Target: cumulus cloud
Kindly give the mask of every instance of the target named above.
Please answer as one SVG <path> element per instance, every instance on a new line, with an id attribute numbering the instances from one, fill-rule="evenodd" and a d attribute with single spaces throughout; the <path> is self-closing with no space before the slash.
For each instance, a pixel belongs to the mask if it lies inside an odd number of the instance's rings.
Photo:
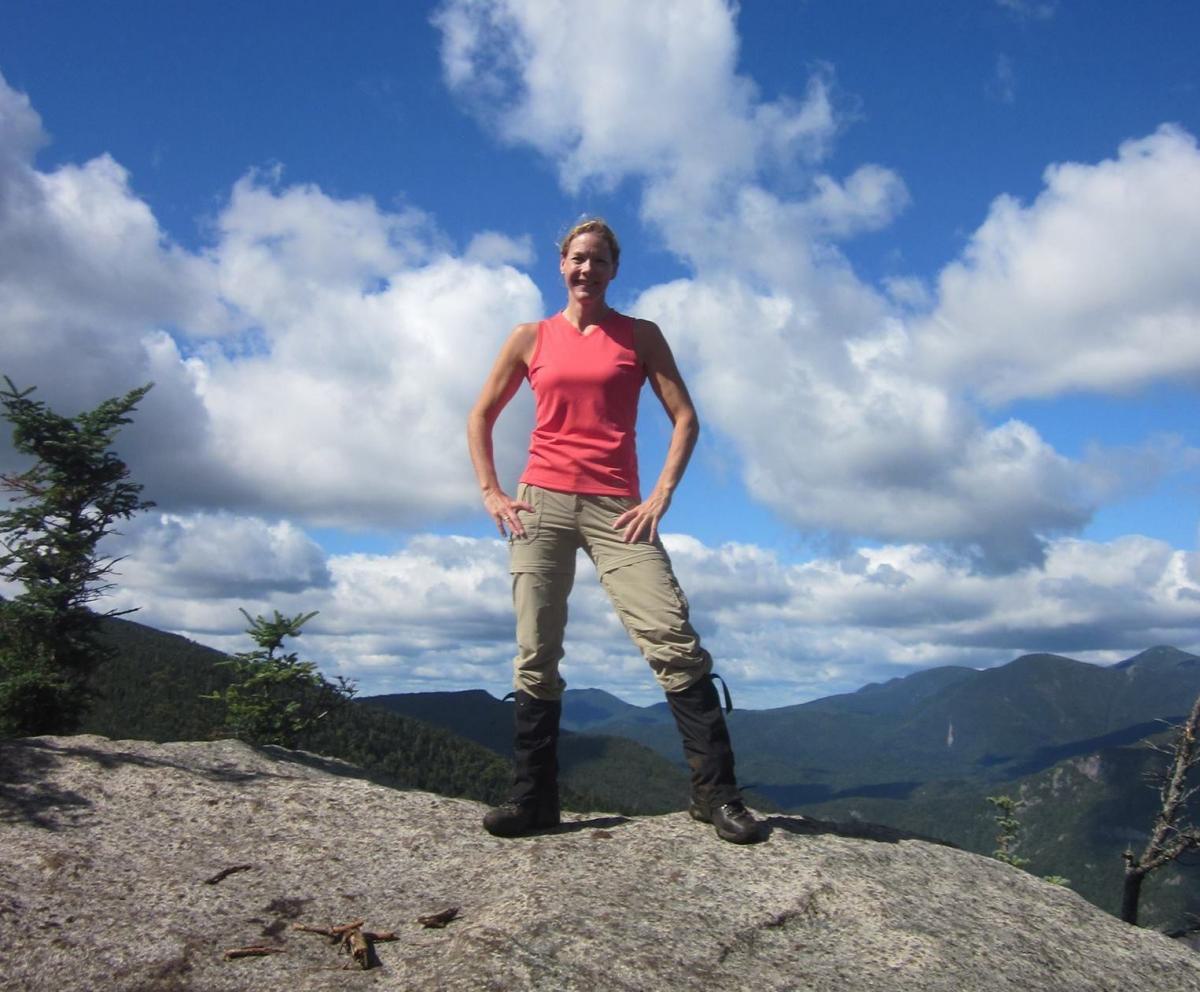
<path id="1" fill-rule="evenodd" d="M 0 309 L 5 313 L 3 370 L 21 386 L 39 385 L 44 400 L 89 403 L 140 384 L 143 375 L 141 337 L 156 325 L 187 323 L 207 333 L 223 326 L 224 314 L 215 294 L 215 272 L 205 260 L 182 251 L 166 238 L 146 204 L 130 190 L 128 173 L 107 154 L 80 165 L 66 165 L 47 173 L 33 168 L 34 154 L 47 141 L 40 120 L 25 95 L 15 92 L 0 75 Z"/>
<path id="2" fill-rule="evenodd" d="M 1065 538 L 1050 545 L 1044 567 L 988 576 L 918 544 L 890 544 L 794 564 L 755 544 L 708 545 L 685 535 L 667 535 L 665 541 L 691 603 L 694 621 L 743 706 L 766 707 L 796 702 L 937 664 L 998 665 L 1028 651 L 1048 650 L 1109 663 L 1161 642 L 1197 651 L 1200 614 L 1200 555 L 1137 536 L 1102 544 Z M 227 515 L 150 516 L 125 540 L 120 587 L 109 600 L 115 605 L 144 607 L 135 619 L 167 627 L 227 650 L 246 648 L 240 606 L 252 613 L 320 611 L 297 646 L 327 671 L 360 679 L 363 694 L 486 686 L 499 695 L 509 688 L 513 625 L 506 549 L 501 541 L 420 534 L 391 554 L 325 555 L 289 524 Z M 563 673 L 574 687 L 599 686 L 646 704 L 658 698 L 653 678 L 616 619 L 588 561 L 580 555 Z"/>
<path id="3" fill-rule="evenodd" d="M 370 525 L 410 526 L 418 521 L 475 507 L 477 498 L 465 449 L 465 415 L 508 326 L 540 314 L 541 298 L 529 277 L 506 265 L 491 265 L 450 255 L 413 233 L 425 224 L 424 217 L 386 214 L 369 201 L 336 201 L 313 187 L 270 188 L 244 179 L 219 220 L 221 235 L 215 250 L 224 296 L 254 322 L 253 346 L 236 353 L 209 347 L 193 357 L 197 387 L 209 412 L 214 445 L 264 504 L 315 521 L 343 526 Z M 515 418 L 507 418 L 497 440 L 500 460 L 510 471 L 522 444 Z M 478 313 L 489 313 L 487 337 L 481 340 Z"/>
<path id="4" fill-rule="evenodd" d="M 859 168 L 842 183 L 825 174 L 814 178 L 815 193 L 802 204 L 799 213 L 809 221 L 812 232 L 836 238 L 886 227 L 908 203 L 907 189 L 896 174 L 877 165 L 867 165 Z"/>
<path id="5" fill-rule="evenodd" d="M 32 158 L 46 138 L 29 100 L 0 81 L 0 305 L 5 312 L 4 372 L 20 385 L 38 385 L 38 396 L 69 415 L 148 380 L 157 383 L 118 445 L 148 495 L 166 509 L 226 507 L 350 527 L 402 527 L 474 509 L 478 501 L 465 448 L 463 419 L 508 327 L 541 314 L 541 298 L 531 279 L 511 265 L 529 257 L 528 242 L 493 232 L 479 234 L 462 257 L 457 255 L 429 217 L 416 210 L 386 211 L 367 198 L 337 199 L 310 185 L 283 185 L 280 174 L 252 172 L 236 183 L 215 219 L 211 243 L 198 253 L 182 249 L 163 233 L 148 206 L 131 191 L 128 173 L 109 156 L 43 173 Z M 496 455 L 508 478 L 514 476 L 524 441 L 517 415 L 500 422 Z M 490 314 L 486 329 L 480 330 L 479 312 Z"/>
<path id="6" fill-rule="evenodd" d="M 1121 488 L 1124 477 L 1103 453 L 1080 464 L 1057 454 L 1029 424 L 1014 420 L 989 428 L 946 390 L 911 375 L 911 344 L 903 326 L 893 321 L 890 330 L 847 342 L 828 340 L 813 313 L 799 310 L 793 297 L 752 293 L 745 285 L 684 280 L 647 291 L 638 302 L 641 311 L 667 326 L 683 329 L 678 338 L 706 419 L 737 441 L 745 483 L 753 494 L 786 519 L 805 529 L 950 544 L 985 569 L 1007 569 L 1041 561 L 1045 535 L 1072 531 L 1085 524 L 1096 506 Z M 1149 472 L 1162 470 L 1163 458 L 1145 457 L 1142 467 Z"/>
<path id="7" fill-rule="evenodd" d="M 1158 379 L 1195 379 L 1200 367 L 1200 153 L 1193 135 L 1166 125 L 1147 137 L 1122 143 L 1116 157 L 1096 164 L 1062 163 L 1046 169 L 1044 191 L 1028 206 L 1006 195 L 997 199 L 960 259 L 944 269 L 939 279 L 937 309 L 916 331 L 921 361 L 937 378 L 962 381 L 991 403 L 1077 391 L 1127 392 Z"/>
<path id="8" fill-rule="evenodd" d="M 527 235 L 514 239 L 495 231 L 487 231 L 474 234 L 464 254 L 467 260 L 490 266 L 506 265 L 519 266 L 529 266 L 534 260 L 535 254 L 531 238 Z"/>
<path id="9" fill-rule="evenodd" d="M 697 210 L 722 183 L 751 176 L 763 162 L 820 159 L 827 150 L 837 126 L 823 77 L 815 74 L 803 99 L 762 100 L 753 81 L 736 73 L 738 40 L 729 8 L 719 0 L 676 0 L 651 4 L 620 0 L 587 10 L 588 37 L 604 54 L 602 62 L 578 59 L 578 10 L 567 0 L 450 0 L 434 18 L 443 35 L 442 58 L 446 82 L 503 140 L 531 145 L 557 162 L 563 187 L 574 192 L 589 183 L 611 190 L 626 176 L 646 177 L 689 192 Z"/>
<path id="10" fill-rule="evenodd" d="M 157 598 L 257 601 L 275 594 L 298 594 L 324 589 L 332 584 L 325 552 L 309 537 L 289 520 L 270 522 L 221 512 L 186 515 L 172 514 L 147 514 L 127 526 L 121 542 L 136 549 L 135 556 L 121 565 L 123 584 L 154 591 Z"/>

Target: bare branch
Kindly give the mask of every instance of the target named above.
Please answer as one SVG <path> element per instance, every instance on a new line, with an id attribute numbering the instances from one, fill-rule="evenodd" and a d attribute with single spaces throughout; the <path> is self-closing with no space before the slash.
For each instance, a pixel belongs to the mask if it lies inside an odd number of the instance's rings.
<path id="1" fill-rule="evenodd" d="M 239 872 L 250 870 L 254 867 L 250 864 L 243 864 L 225 868 L 211 877 L 204 880 L 205 884 L 216 885 L 230 875 Z"/>
<path id="2" fill-rule="evenodd" d="M 1200 847 L 1200 830 L 1188 823 L 1188 804 L 1200 789 L 1200 785 L 1188 785 L 1188 775 L 1200 761 L 1200 750 L 1197 739 L 1200 734 L 1200 697 L 1197 697 L 1185 722 L 1174 727 L 1175 734 L 1169 747 L 1148 741 L 1150 749 L 1168 756 L 1169 763 L 1164 773 L 1155 777 L 1161 802 L 1145 847 L 1141 854 L 1135 857 L 1130 849 L 1124 853 L 1125 871 L 1121 916 L 1127 922 L 1136 923 L 1142 880 L 1151 872 L 1177 859 L 1187 851 Z"/>
<path id="3" fill-rule="evenodd" d="M 275 946 L 263 945 L 252 945 L 243 947 L 227 949 L 224 953 L 224 959 L 228 960 L 246 957 L 257 956 L 265 956 L 275 954 L 285 953 L 285 948 Z"/>

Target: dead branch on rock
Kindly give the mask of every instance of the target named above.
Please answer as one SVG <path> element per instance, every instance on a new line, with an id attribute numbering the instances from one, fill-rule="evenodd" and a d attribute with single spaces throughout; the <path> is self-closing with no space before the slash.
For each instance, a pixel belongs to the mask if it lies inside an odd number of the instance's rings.
<path id="1" fill-rule="evenodd" d="M 209 878 L 204 880 L 204 884 L 215 885 L 230 875 L 242 871 L 251 870 L 254 866 L 250 864 L 237 865 L 226 868 Z"/>
<path id="2" fill-rule="evenodd" d="M 418 917 L 415 921 L 426 928 L 442 928 L 457 917 L 460 911 L 460 907 L 456 906 L 452 906 L 439 912 Z"/>
<path id="3" fill-rule="evenodd" d="M 299 923 L 294 923 L 292 929 L 296 931 L 314 933 L 327 936 L 339 943 L 348 932 L 362 927 L 365 922 L 365 917 L 342 924 L 326 927 L 322 927 Z"/>
<path id="4" fill-rule="evenodd" d="M 350 955 L 353 963 L 357 964 L 362 970 L 367 970 L 371 963 L 371 945 L 361 929 L 356 928 L 347 932 L 343 939 L 342 945 Z"/>
<path id="5" fill-rule="evenodd" d="M 264 956 L 286 952 L 282 947 L 263 945 L 252 945 L 243 947 L 227 949 L 224 953 L 224 959 L 229 960 L 254 956 Z"/>
<path id="6" fill-rule="evenodd" d="M 342 924 L 325 927 L 299 923 L 293 924 L 293 931 L 314 933 L 328 937 L 351 956 L 351 964 L 356 964 L 365 971 L 378 961 L 373 952 L 373 943 L 381 941 L 394 941 L 399 939 L 398 935 L 391 931 L 377 933 L 363 929 L 365 919 L 361 918 Z"/>

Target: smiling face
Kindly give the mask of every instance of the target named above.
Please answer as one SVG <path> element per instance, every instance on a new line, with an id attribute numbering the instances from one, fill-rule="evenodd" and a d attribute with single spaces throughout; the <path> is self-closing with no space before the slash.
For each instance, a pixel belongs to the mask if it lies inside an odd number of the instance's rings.
<path id="1" fill-rule="evenodd" d="M 563 276 L 569 300 L 591 305 L 603 301 L 607 287 L 616 273 L 617 267 L 607 240 L 602 235 L 591 232 L 584 232 L 572 238 L 560 260 L 560 271 Z"/>

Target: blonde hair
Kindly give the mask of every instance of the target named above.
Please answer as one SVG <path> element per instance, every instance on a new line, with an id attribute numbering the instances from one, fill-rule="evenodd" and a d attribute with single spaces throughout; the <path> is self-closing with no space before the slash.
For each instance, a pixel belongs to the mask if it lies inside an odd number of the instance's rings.
<path id="1" fill-rule="evenodd" d="M 601 236 L 606 242 L 610 250 L 614 267 L 619 263 L 620 249 L 619 243 L 615 234 L 611 227 L 600 217 L 585 217 L 571 228 L 559 243 L 560 257 L 565 257 L 574 238 L 580 235 L 589 233 Z"/>

